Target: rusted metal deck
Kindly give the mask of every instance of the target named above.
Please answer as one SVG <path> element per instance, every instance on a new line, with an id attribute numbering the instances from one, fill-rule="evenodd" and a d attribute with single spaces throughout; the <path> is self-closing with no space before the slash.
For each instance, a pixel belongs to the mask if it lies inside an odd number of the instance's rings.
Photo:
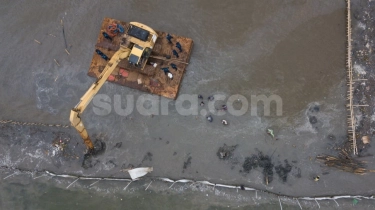
<path id="1" fill-rule="evenodd" d="M 189 62 L 191 53 L 193 46 L 193 40 L 189 38 L 178 36 L 174 34 L 169 34 L 173 37 L 170 44 L 166 37 L 168 33 L 158 31 L 154 29 L 158 34 L 158 38 L 145 67 L 143 70 L 130 64 L 127 59 L 125 59 L 119 63 L 118 67 L 114 70 L 108 81 L 124 86 L 173 99 L 176 99 L 183 77 Z M 103 36 L 103 32 L 105 32 L 108 25 L 114 22 L 120 24 L 126 29 L 129 25 L 129 23 L 109 18 L 105 18 L 103 20 L 93 55 L 92 61 L 89 70 L 88 75 L 97 78 L 108 62 L 95 52 L 98 49 L 110 58 L 120 47 L 121 37 L 118 35 L 110 40 Z M 169 79 L 161 68 L 164 68 L 169 66 L 169 70 L 173 75 L 173 79 Z M 178 41 L 182 47 L 182 52 L 175 46 Z M 173 54 L 173 49 L 178 53 L 178 57 Z M 173 64 L 177 67 L 177 70 L 172 68 Z"/>

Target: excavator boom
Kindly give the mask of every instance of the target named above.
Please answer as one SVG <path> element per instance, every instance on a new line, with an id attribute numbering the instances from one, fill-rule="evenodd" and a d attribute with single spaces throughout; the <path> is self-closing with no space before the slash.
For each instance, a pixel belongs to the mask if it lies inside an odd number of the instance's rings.
<path id="1" fill-rule="evenodd" d="M 88 149 L 91 150 L 94 148 L 93 144 L 81 119 L 81 115 L 96 94 L 100 89 L 110 75 L 117 66 L 120 61 L 128 57 L 131 51 L 129 48 L 121 46 L 119 50 L 114 54 L 96 81 L 81 98 L 79 103 L 71 110 L 70 117 L 70 121 L 72 125 L 79 133 Z"/>
<path id="2" fill-rule="evenodd" d="M 146 50 L 152 49 L 158 36 L 156 32 L 147 26 L 140 23 L 134 22 L 130 22 L 130 28 L 127 32 L 123 31 L 121 35 L 122 44 L 120 44 L 120 49 L 114 53 L 114 54 L 108 62 L 103 70 L 96 80 L 87 91 L 81 98 L 78 104 L 71 110 L 70 117 L 70 121 L 73 127 L 78 131 L 89 151 L 90 152 L 94 151 L 94 146 L 82 121 L 82 114 L 88 105 L 114 70 L 117 67 L 121 60 L 128 58 L 129 62 L 136 65 L 140 65 L 138 60 L 142 60 L 139 58 L 145 58 L 147 62 L 148 55 Z M 111 26 L 113 27 L 117 24 L 112 22 Z M 116 25 L 120 28 L 124 28 L 118 24 Z M 142 51 L 137 51 L 138 48 L 142 49 Z"/>

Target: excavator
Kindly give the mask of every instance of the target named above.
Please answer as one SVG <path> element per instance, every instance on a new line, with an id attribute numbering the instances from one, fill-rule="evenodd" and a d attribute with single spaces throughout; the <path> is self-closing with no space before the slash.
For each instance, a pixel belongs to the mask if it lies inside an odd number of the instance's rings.
<path id="1" fill-rule="evenodd" d="M 77 105 L 71 110 L 70 119 L 71 124 L 78 132 L 82 138 L 87 148 L 89 153 L 94 151 L 94 146 L 82 121 L 82 115 L 84 111 L 111 74 L 122 60 L 127 59 L 131 64 L 143 69 L 158 37 L 158 34 L 151 28 L 141 23 L 135 22 L 130 22 L 126 30 L 116 35 L 121 36 L 121 42 L 119 50 L 117 50 L 108 62 L 103 70 L 96 80 L 82 97 Z"/>

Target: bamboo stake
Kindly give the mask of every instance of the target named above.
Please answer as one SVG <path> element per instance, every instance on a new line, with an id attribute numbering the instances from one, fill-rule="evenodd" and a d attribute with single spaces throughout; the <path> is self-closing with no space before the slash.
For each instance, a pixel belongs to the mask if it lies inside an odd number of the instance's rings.
<path id="1" fill-rule="evenodd" d="M 66 188 L 68 188 L 73 184 L 79 180 L 81 178 L 77 178 L 77 179 L 67 186 Z"/>
<path id="2" fill-rule="evenodd" d="M 152 180 L 146 188 L 145 191 L 147 191 L 147 190 L 151 184 L 152 182 Z"/>
<path id="3" fill-rule="evenodd" d="M 302 210 L 302 207 L 299 201 L 298 202 L 298 197 L 296 200 L 301 210 Z"/>
<path id="4" fill-rule="evenodd" d="M 60 65 L 55 58 L 54 60 L 58 67 L 59 65 L 60 67 Z"/>
<path id="5" fill-rule="evenodd" d="M 347 65 L 348 79 L 349 86 L 348 91 L 349 105 L 350 119 L 350 126 L 352 129 L 352 135 L 353 147 L 352 147 L 354 155 L 358 155 L 357 147 L 355 129 L 355 121 L 353 109 L 353 81 L 352 60 L 351 53 L 352 49 L 351 40 L 352 40 L 351 33 L 351 0 L 347 0 L 347 56 L 346 61 Z"/>
<path id="6" fill-rule="evenodd" d="M 133 181 L 129 182 L 123 190 L 127 190 L 126 189 L 132 182 Z"/>
<path id="7" fill-rule="evenodd" d="M 316 199 L 314 199 L 318 205 L 318 206 L 320 210 L 320 205 Z"/>
<path id="8" fill-rule="evenodd" d="M 283 210 L 282 205 L 280 199 L 280 197 L 278 197 L 280 206 L 280 209 Z"/>

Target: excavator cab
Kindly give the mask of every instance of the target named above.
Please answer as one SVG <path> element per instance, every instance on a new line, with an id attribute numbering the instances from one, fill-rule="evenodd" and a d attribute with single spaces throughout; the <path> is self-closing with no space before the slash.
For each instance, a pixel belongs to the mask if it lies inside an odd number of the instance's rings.
<path id="1" fill-rule="evenodd" d="M 128 59 L 130 63 L 134 65 L 143 69 L 146 64 L 146 62 L 151 54 L 152 49 L 155 43 L 158 36 L 156 32 L 150 28 L 142 24 L 135 22 L 131 22 L 127 32 L 127 36 L 128 36 L 130 42 L 133 43 L 131 53 Z"/>
<path id="2" fill-rule="evenodd" d="M 128 60 L 129 60 L 130 63 L 136 66 L 138 66 L 141 60 L 142 55 L 145 48 L 142 47 L 136 44 L 135 44 L 132 49 L 131 53 Z"/>
<path id="3" fill-rule="evenodd" d="M 130 23 L 130 25 L 127 34 L 140 40 L 146 42 L 144 41 L 148 41 L 150 33 L 150 31 L 148 31 L 142 28 L 137 26 L 137 25 Z"/>

